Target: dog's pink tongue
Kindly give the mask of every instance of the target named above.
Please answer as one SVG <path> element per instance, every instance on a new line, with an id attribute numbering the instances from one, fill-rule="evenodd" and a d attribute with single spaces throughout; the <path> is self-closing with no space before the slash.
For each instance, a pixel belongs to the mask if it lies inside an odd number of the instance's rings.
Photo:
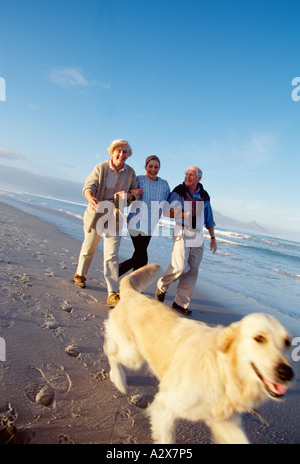
<path id="1" fill-rule="evenodd" d="M 274 392 L 277 394 L 281 395 L 285 395 L 286 392 L 288 388 L 283 385 L 277 383 L 273 383 L 269 381 L 266 379 L 264 379 L 265 384 Z"/>

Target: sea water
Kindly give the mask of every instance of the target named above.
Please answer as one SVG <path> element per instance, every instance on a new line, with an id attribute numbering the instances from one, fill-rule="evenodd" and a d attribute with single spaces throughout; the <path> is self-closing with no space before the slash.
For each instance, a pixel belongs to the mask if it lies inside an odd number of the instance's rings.
<path id="1" fill-rule="evenodd" d="M 219 228 L 217 224 L 215 231 L 218 249 L 215 254 L 211 254 L 209 235 L 205 233 L 205 251 L 198 278 L 199 282 L 208 282 L 255 301 L 263 307 L 271 309 L 296 319 L 300 319 L 300 243 L 261 235 Z M 83 215 L 87 205 L 86 201 L 71 201 L 43 196 L 0 190 L 0 200 L 36 216 L 57 226 L 60 230 L 79 241 L 83 241 L 83 228 L 82 223 Z M 149 262 L 158 262 L 165 271 L 170 261 L 172 246 L 172 223 L 164 219 L 160 223 L 157 231 L 159 235 L 152 238 L 149 247 Z M 121 242 L 120 255 L 124 258 L 130 257 L 133 249 L 130 237 L 126 232 Z"/>

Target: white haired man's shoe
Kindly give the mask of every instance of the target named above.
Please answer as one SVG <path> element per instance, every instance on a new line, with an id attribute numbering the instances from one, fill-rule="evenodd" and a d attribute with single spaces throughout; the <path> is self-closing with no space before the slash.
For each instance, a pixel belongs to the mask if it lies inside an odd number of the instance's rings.
<path id="1" fill-rule="evenodd" d="M 118 293 L 110 293 L 107 298 L 107 306 L 108 306 L 112 308 L 116 306 L 120 300 L 120 294 Z"/>
<path id="2" fill-rule="evenodd" d="M 165 302 L 164 301 L 166 293 L 158 289 L 157 290 L 155 294 L 155 299 L 161 302 Z"/>

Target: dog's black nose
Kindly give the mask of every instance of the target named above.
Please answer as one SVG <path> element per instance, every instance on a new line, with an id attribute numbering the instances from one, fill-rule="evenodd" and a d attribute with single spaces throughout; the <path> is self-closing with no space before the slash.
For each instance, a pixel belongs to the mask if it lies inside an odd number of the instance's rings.
<path id="1" fill-rule="evenodd" d="M 286 364 L 282 363 L 281 363 L 277 366 L 276 371 L 277 375 L 279 380 L 285 381 L 289 381 L 293 378 L 294 374 L 293 369 L 292 371 L 291 367 Z"/>

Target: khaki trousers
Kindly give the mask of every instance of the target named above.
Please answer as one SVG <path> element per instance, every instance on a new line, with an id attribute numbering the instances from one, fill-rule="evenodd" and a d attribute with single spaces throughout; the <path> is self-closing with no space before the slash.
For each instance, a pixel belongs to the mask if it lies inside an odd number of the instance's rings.
<path id="1" fill-rule="evenodd" d="M 118 292 L 119 284 L 118 285 L 119 275 L 119 270 L 118 255 L 121 238 L 117 232 L 117 236 L 107 235 L 103 235 L 103 258 L 104 276 L 106 283 L 108 293 L 114 292 Z M 79 256 L 77 269 L 76 273 L 82 276 L 86 276 L 98 246 L 104 227 L 105 226 L 98 221 L 97 226 L 97 230 L 93 228 L 89 233 L 87 230 L 87 216 L 85 213 L 84 220 L 84 239 Z"/>
<path id="2" fill-rule="evenodd" d="M 204 250 L 204 246 L 192 247 L 187 246 L 186 238 L 182 236 L 173 236 L 173 245 L 171 262 L 164 276 L 158 280 L 157 287 L 160 291 L 165 292 L 172 283 L 179 280 L 177 288 L 176 296 L 174 301 L 179 305 L 185 308 L 189 306 L 192 294 L 194 290 L 197 280 L 199 267 L 202 260 Z"/>

